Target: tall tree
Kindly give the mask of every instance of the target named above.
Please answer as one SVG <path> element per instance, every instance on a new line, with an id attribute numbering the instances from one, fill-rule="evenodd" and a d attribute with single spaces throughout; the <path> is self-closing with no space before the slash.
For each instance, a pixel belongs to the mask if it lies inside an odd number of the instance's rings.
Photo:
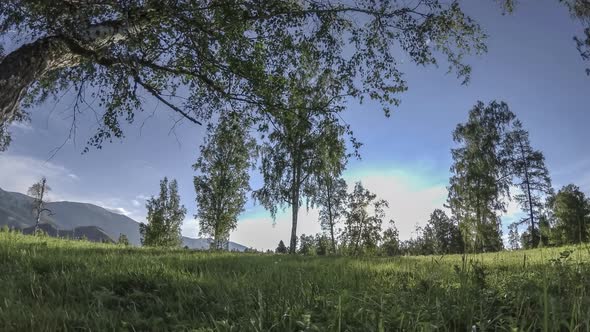
<path id="1" fill-rule="evenodd" d="M 298 212 L 305 198 L 308 206 L 314 205 L 319 194 L 318 177 L 324 174 L 333 163 L 330 156 L 321 147 L 324 142 L 340 142 L 342 134 L 348 132 L 346 128 L 335 115 L 343 109 L 333 103 L 328 97 L 333 86 L 334 77 L 331 72 L 317 73 L 317 62 L 312 60 L 305 65 L 316 69 L 303 68 L 294 72 L 288 94 L 284 96 L 288 101 L 289 108 L 275 110 L 269 116 L 272 126 L 264 126 L 259 129 L 264 132 L 269 131 L 259 150 L 261 158 L 260 167 L 264 182 L 262 188 L 254 191 L 253 196 L 275 217 L 279 206 L 291 208 L 292 222 L 290 244 L 290 253 L 295 253 L 297 238 Z M 313 80 L 313 89 L 309 86 Z"/>
<path id="2" fill-rule="evenodd" d="M 74 89 L 77 105 L 84 105 L 85 91 L 99 98 L 102 124 L 88 145 L 100 146 L 102 142 L 124 136 L 119 121 L 132 121 L 144 103 L 151 103 L 150 96 L 189 121 L 199 123 L 230 102 L 239 108 L 262 115 L 277 105 L 267 97 L 282 93 L 293 68 L 301 68 L 301 53 L 313 53 L 321 62 L 320 72 L 330 69 L 335 75 L 336 93 L 329 97 L 347 94 L 353 98 L 371 98 L 382 104 L 386 112 L 399 102 L 398 94 L 408 88 L 398 65 L 400 56 L 420 65 L 436 64 L 443 58 L 464 82 L 469 78 L 470 68 L 462 62 L 464 54 L 485 52 L 484 34 L 476 23 L 464 13 L 457 2 L 449 4 L 439 0 L 422 1 L 418 5 L 388 0 L 354 1 L 297 1 L 269 0 L 213 1 L 75 0 L 54 1 L 38 0 L 6 0 L 0 2 L 0 37 L 9 39 L 16 30 L 29 44 L 17 44 L 14 50 L 0 58 L 0 128 L 7 129 L 6 123 L 19 119 L 29 107 L 63 91 Z"/>
<path id="3" fill-rule="evenodd" d="M 200 149 L 200 155 L 193 167 L 200 174 L 194 177 L 194 185 L 196 193 L 197 211 L 196 217 L 199 221 L 201 235 L 213 236 L 212 248 L 219 250 L 228 248 L 230 231 L 236 228 L 238 216 L 244 210 L 244 206 L 247 200 L 246 195 L 250 189 L 249 182 L 250 177 L 249 170 L 253 164 L 253 155 L 255 147 L 255 142 L 249 134 L 247 125 L 235 112 L 222 115 L 217 126 L 210 125 L 208 129 L 209 133 Z"/>
<path id="4" fill-rule="evenodd" d="M 35 218 L 35 222 L 34 233 L 37 234 L 39 227 L 41 217 L 44 212 L 51 214 L 51 211 L 45 207 L 47 193 L 52 189 L 47 185 L 47 181 L 45 177 L 42 177 L 39 181 L 32 185 L 28 190 L 28 195 L 33 198 L 33 205 L 32 210 L 34 214 Z"/>
<path id="5" fill-rule="evenodd" d="M 148 211 L 147 218 L 147 224 L 141 223 L 140 228 L 141 241 L 143 246 L 172 247 L 177 247 L 181 245 L 182 241 L 181 234 L 181 225 L 186 213 L 185 207 L 180 204 L 180 198 L 178 194 L 177 180 L 173 180 L 169 183 L 166 176 L 160 183 L 160 192 L 157 198 L 152 197 L 147 201 L 146 206 Z"/>
<path id="6" fill-rule="evenodd" d="M 555 241 L 559 245 L 586 242 L 589 240 L 590 222 L 590 201 L 578 187 L 572 184 L 569 184 L 558 191 L 555 195 L 550 198 L 548 203 L 552 210 L 553 215 L 555 219 L 555 223 L 553 232 Z"/>
<path id="7" fill-rule="evenodd" d="M 461 146 L 451 150 L 454 163 L 451 168 L 452 176 L 450 180 L 448 203 L 453 213 L 459 221 L 466 243 L 472 251 L 496 251 L 502 249 L 501 222 L 498 213 L 505 211 L 505 199 L 509 194 L 509 188 L 511 184 L 510 151 L 507 147 L 507 134 L 509 127 L 515 116 L 509 109 L 506 103 L 493 101 L 488 106 L 479 101 L 470 112 L 467 122 L 458 125 L 453 133 L 453 140 Z"/>
<path id="8" fill-rule="evenodd" d="M 319 219 L 322 229 L 329 234 L 331 250 L 334 254 L 337 249 L 336 247 L 338 234 L 336 228 L 338 223 L 340 222 L 344 215 L 346 210 L 347 190 L 347 185 L 344 179 L 340 178 L 333 178 L 328 175 L 326 175 L 321 179 L 317 204 L 320 206 Z"/>
<path id="9" fill-rule="evenodd" d="M 515 195 L 515 199 L 527 215 L 527 217 L 522 219 L 519 223 L 528 223 L 531 243 L 527 248 L 536 248 L 540 242 L 540 234 L 538 228 L 538 221 L 542 213 L 543 205 L 543 199 L 552 192 L 551 182 L 548 171 L 545 165 L 544 157 L 541 151 L 535 150 L 531 146 L 529 138 L 529 133 L 522 127 L 522 123 L 517 119 L 513 125 L 513 130 L 509 133 L 507 142 L 512 155 L 512 162 L 511 167 L 516 179 L 516 184 L 520 190 L 519 194 Z"/>
<path id="10" fill-rule="evenodd" d="M 509 230 L 508 237 L 508 241 L 510 248 L 510 249 L 515 250 L 519 249 L 520 247 L 521 236 L 520 236 L 518 228 L 518 223 L 513 223 L 509 225 L 508 230 Z"/>
<path id="11" fill-rule="evenodd" d="M 353 190 L 349 195 L 345 220 L 345 227 L 342 235 L 343 241 L 346 245 L 349 252 L 354 255 L 373 251 L 377 248 L 381 238 L 381 228 L 385 214 L 384 209 L 388 207 L 388 202 L 382 199 L 377 199 L 377 196 L 364 188 L 361 182 L 357 182 Z"/>

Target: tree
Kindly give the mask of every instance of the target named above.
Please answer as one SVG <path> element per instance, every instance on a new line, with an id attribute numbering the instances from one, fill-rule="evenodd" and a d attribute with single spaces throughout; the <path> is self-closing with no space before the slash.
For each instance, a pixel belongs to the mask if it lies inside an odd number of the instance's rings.
<path id="1" fill-rule="evenodd" d="M 507 147 L 507 133 L 515 116 L 509 109 L 506 103 L 493 101 L 488 106 L 479 101 L 470 112 L 466 123 L 458 125 L 453 133 L 453 140 L 461 146 L 451 150 L 454 163 L 451 168 L 452 175 L 449 188 L 448 204 L 453 214 L 458 220 L 467 245 L 471 250 L 480 251 L 497 251 L 502 248 L 501 229 L 500 219 L 498 213 L 505 211 L 505 199 L 509 194 L 509 188 L 511 184 L 510 161 L 510 151 Z"/>
<path id="2" fill-rule="evenodd" d="M 364 188 L 361 182 L 357 182 L 353 191 L 349 194 L 346 214 L 345 219 L 345 227 L 342 235 L 344 242 L 348 248 L 349 252 L 354 255 L 374 251 L 378 246 L 381 236 L 381 227 L 385 213 L 384 208 L 388 207 L 388 202 L 382 199 L 379 200 L 375 194 Z"/>
<path id="3" fill-rule="evenodd" d="M 544 157 L 542 152 L 533 149 L 530 144 L 529 133 L 523 129 L 521 122 L 517 120 L 513 125 L 513 129 L 508 136 L 508 144 L 510 147 L 512 155 L 512 163 L 511 167 L 517 180 L 516 184 L 522 193 L 515 196 L 515 199 L 528 216 L 519 222 L 524 223 L 528 222 L 529 226 L 528 234 L 531 242 L 526 248 L 536 248 L 540 242 L 540 233 L 537 226 L 540 217 L 542 213 L 543 203 L 543 198 L 551 194 L 552 190 L 550 177 L 544 161 Z"/>
<path id="4" fill-rule="evenodd" d="M 342 145 L 342 135 L 350 132 L 347 126 L 341 124 L 336 115 L 342 108 L 333 106 L 327 97 L 333 86 L 334 76 L 329 72 L 317 75 L 317 63 L 311 61 L 305 65 L 316 69 L 312 70 L 305 68 L 295 71 L 287 97 L 289 108 L 272 112 L 269 116 L 272 127 L 263 126 L 258 129 L 263 132 L 270 131 L 259 149 L 261 158 L 260 167 L 264 182 L 262 187 L 253 193 L 254 198 L 270 211 L 274 220 L 279 207 L 290 207 L 292 219 L 290 246 L 290 253 L 295 253 L 296 248 L 298 216 L 299 209 L 305 198 L 308 207 L 316 202 L 320 191 L 318 178 L 324 175 L 334 163 L 332 154 L 326 152 L 322 147 L 325 142 L 337 142 Z M 358 148 L 353 138 L 353 147 Z M 311 89 L 311 81 L 315 82 Z"/>
<path id="5" fill-rule="evenodd" d="M 346 95 L 355 98 L 371 98 L 381 103 L 386 112 L 399 103 L 398 94 L 408 89 L 397 64 L 401 49 L 408 60 L 421 65 L 437 64 L 442 57 L 465 83 L 469 77 L 470 67 L 462 63 L 464 54 L 485 52 L 484 34 L 476 23 L 464 13 L 456 2 L 449 4 L 436 0 L 421 2 L 418 6 L 387 0 L 365 1 L 217 1 L 68 0 L 60 1 L 31 0 L 5 0 L 0 3 L 0 37 L 5 38 L 15 31 L 26 35 L 30 43 L 17 46 L 13 51 L 0 57 L 0 128 L 6 129 L 8 123 L 23 117 L 29 107 L 70 88 L 76 93 L 76 105 L 84 105 L 85 93 L 99 98 L 101 126 L 88 143 L 93 147 L 123 136 L 120 120 L 131 122 L 144 104 L 156 100 L 190 122 L 199 123 L 227 104 L 262 115 L 277 106 L 269 96 L 281 94 L 293 68 L 301 68 L 301 54 L 313 54 L 321 64 L 318 72 L 333 71 L 337 87 L 331 97 Z"/>
<path id="6" fill-rule="evenodd" d="M 434 254 L 443 254 L 462 253 L 464 248 L 463 240 L 458 226 L 442 209 L 435 209 L 431 214 L 427 224 L 425 228 L 423 236 L 426 236 L 431 243 L 432 241 L 432 250 Z"/>
<path id="7" fill-rule="evenodd" d="M 317 249 L 317 244 L 315 236 L 313 235 L 306 236 L 305 234 L 302 234 L 299 239 L 299 246 L 298 253 L 304 255 L 316 255 Z"/>
<path id="8" fill-rule="evenodd" d="M 275 252 L 281 254 L 285 254 L 287 253 L 287 249 L 283 241 L 281 239 Z"/>
<path id="9" fill-rule="evenodd" d="M 317 203 L 320 207 L 319 215 L 319 219 L 322 229 L 329 234 L 331 251 L 335 254 L 337 241 L 336 226 L 345 214 L 347 194 L 347 185 L 344 179 L 340 178 L 333 178 L 326 174 L 321 181 Z"/>
<path id="10" fill-rule="evenodd" d="M 125 234 L 121 233 L 117 241 L 117 244 L 125 246 L 129 246 L 130 243 L 129 242 L 128 238 Z"/>
<path id="11" fill-rule="evenodd" d="M 28 195 L 33 198 L 32 206 L 32 210 L 34 214 L 35 218 L 35 222 L 34 233 L 36 235 L 39 230 L 39 226 L 41 217 L 43 212 L 51 214 L 51 210 L 45 208 L 46 198 L 47 193 L 52 189 L 47 185 L 47 181 L 45 177 L 42 177 L 39 181 L 32 185 L 28 190 Z"/>
<path id="12" fill-rule="evenodd" d="M 244 206 L 247 200 L 246 194 L 250 189 L 249 182 L 250 176 L 248 171 L 253 163 L 252 159 L 255 145 L 255 141 L 251 138 L 248 132 L 248 126 L 241 121 L 236 113 L 231 113 L 222 115 L 217 126 L 208 126 L 209 133 L 200 149 L 200 156 L 193 167 L 200 174 L 194 177 L 194 183 L 198 211 L 195 216 L 199 221 L 201 235 L 213 236 L 212 248 L 218 250 L 227 249 L 230 231 L 236 228 L 239 214 L 244 211 Z"/>
<path id="13" fill-rule="evenodd" d="M 383 233 L 382 239 L 381 250 L 388 256 L 392 256 L 399 255 L 401 251 L 400 252 L 400 247 L 399 232 L 395 224 L 394 219 L 389 221 L 390 226 Z"/>
<path id="14" fill-rule="evenodd" d="M 548 203 L 552 210 L 555 220 L 554 231 L 554 239 L 558 245 L 587 242 L 589 239 L 590 217 L 590 202 L 583 192 L 576 185 L 569 184 L 558 191 L 554 196 L 550 197 Z"/>
<path id="15" fill-rule="evenodd" d="M 146 206 L 148 210 L 147 219 L 147 224 L 141 223 L 140 228 L 141 241 L 143 246 L 172 247 L 179 247 L 182 242 L 180 231 L 181 231 L 181 225 L 186 213 L 185 207 L 180 204 L 180 198 L 178 194 L 178 188 L 176 180 L 173 180 L 169 183 L 166 176 L 160 183 L 160 195 L 156 198 L 152 197 L 147 201 Z"/>
<path id="16" fill-rule="evenodd" d="M 508 236 L 508 242 L 511 250 L 516 250 L 520 248 L 521 237 L 518 230 L 518 223 L 513 223 L 508 226 L 509 231 Z"/>

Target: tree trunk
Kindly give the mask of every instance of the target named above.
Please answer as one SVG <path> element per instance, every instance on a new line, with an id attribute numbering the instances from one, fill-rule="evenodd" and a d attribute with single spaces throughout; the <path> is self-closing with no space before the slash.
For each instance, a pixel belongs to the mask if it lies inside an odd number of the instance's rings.
<path id="1" fill-rule="evenodd" d="M 56 37 L 46 37 L 29 44 L 24 45 L 6 56 L 0 63 L 0 101 L 0 123 L 7 123 L 18 118 L 18 108 L 21 101 L 32 84 L 38 80 L 49 71 L 73 65 L 79 61 L 79 57 L 71 53 L 66 43 L 62 38 Z"/>
<path id="2" fill-rule="evenodd" d="M 293 198 L 292 207 L 292 225 L 290 242 L 289 253 L 291 254 L 295 254 L 296 252 L 297 238 L 297 224 L 298 220 L 299 198 L 299 190 L 297 190 L 293 189 L 293 195 L 292 193 Z"/>
<path id="3" fill-rule="evenodd" d="M 538 239 L 535 234 L 534 211 L 533 213 L 532 196 L 530 186 L 529 172 L 527 159 L 525 155 L 524 148 L 520 140 L 519 143 L 524 164 L 525 178 L 525 182 L 527 190 L 527 197 L 529 208 L 529 214 L 531 230 L 531 236 L 532 248 L 536 248 L 538 245 Z"/>
<path id="4" fill-rule="evenodd" d="M 328 213 L 329 224 L 330 226 L 330 231 L 331 241 L 333 253 L 336 253 L 336 245 L 334 233 L 334 223 L 332 213 L 331 191 L 334 189 L 328 185 L 327 188 Z M 331 178 L 330 181 L 332 181 Z"/>

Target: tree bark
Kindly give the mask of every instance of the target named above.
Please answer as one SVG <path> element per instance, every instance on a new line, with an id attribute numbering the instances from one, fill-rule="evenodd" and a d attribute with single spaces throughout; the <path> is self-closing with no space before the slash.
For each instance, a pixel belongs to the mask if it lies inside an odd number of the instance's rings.
<path id="1" fill-rule="evenodd" d="M 73 66 L 79 62 L 79 56 L 75 55 L 71 53 L 67 44 L 61 37 L 45 37 L 34 42 L 24 45 L 6 56 L 0 63 L 0 111 L 0 123 L 7 123 L 13 120 L 17 119 L 19 104 L 32 84 L 38 80 L 49 71 L 69 66 Z"/>

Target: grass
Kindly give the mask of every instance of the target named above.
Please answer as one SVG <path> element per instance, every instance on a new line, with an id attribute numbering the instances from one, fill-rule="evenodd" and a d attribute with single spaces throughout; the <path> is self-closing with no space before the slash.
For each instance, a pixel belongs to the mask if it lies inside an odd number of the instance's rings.
<path id="1" fill-rule="evenodd" d="M 586 247 L 552 248 L 467 256 L 370 258 L 314 257 L 222 253 L 216 254 L 179 250 L 144 249 L 23 235 L 15 233 L 0 233 L 0 330 L 5 331 L 283 331 L 472 331 L 513 331 L 590 331 L 590 253 Z M 559 254 L 567 250 L 574 250 L 570 256 Z"/>

